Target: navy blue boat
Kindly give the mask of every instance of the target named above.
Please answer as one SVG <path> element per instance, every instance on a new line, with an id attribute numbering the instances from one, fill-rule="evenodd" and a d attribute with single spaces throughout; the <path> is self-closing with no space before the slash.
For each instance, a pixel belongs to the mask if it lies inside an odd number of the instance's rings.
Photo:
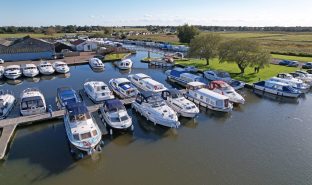
<path id="1" fill-rule="evenodd" d="M 81 102 L 81 98 L 80 97 L 75 90 L 69 87 L 61 87 L 57 89 L 57 93 L 56 102 L 59 109 L 64 109 L 67 104 L 69 104 Z"/>

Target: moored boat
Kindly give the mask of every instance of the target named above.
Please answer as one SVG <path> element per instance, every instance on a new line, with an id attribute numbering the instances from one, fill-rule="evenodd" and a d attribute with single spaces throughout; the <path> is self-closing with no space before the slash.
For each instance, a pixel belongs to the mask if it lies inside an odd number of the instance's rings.
<path id="1" fill-rule="evenodd" d="M 39 73 L 39 71 L 36 65 L 34 64 L 24 64 L 22 65 L 21 66 L 22 72 L 24 76 L 29 77 L 34 77 L 38 75 Z"/>
<path id="2" fill-rule="evenodd" d="M 81 98 L 80 97 L 75 90 L 69 87 L 59 87 L 61 88 L 57 88 L 57 93 L 56 102 L 58 109 L 64 109 L 66 106 L 68 104 L 81 102 Z"/>
<path id="3" fill-rule="evenodd" d="M 26 116 L 30 115 L 34 115 L 44 113 L 46 112 L 46 108 L 47 108 L 44 96 L 43 95 L 38 89 L 32 88 L 28 88 L 23 91 L 21 95 L 20 109 L 21 115 Z"/>
<path id="4" fill-rule="evenodd" d="M 104 82 L 100 81 L 89 81 L 84 84 L 84 90 L 85 92 L 91 100 L 97 103 L 102 101 L 110 99 L 114 99 L 115 98 L 113 94 L 109 88 Z"/>
<path id="5" fill-rule="evenodd" d="M 228 97 L 231 102 L 237 104 L 244 104 L 245 100 L 241 95 L 234 90 L 234 88 L 225 82 L 223 81 L 211 81 L 208 86 L 208 89 L 220 94 L 221 94 Z"/>
<path id="6" fill-rule="evenodd" d="M 289 85 L 295 89 L 299 90 L 300 92 L 305 93 L 309 91 L 310 90 L 310 86 L 307 84 L 302 82 L 301 80 L 297 79 L 289 79 L 283 78 L 273 77 L 268 80 L 273 81 L 284 83 Z"/>
<path id="7" fill-rule="evenodd" d="M 124 78 L 114 78 L 109 81 L 109 85 L 113 92 L 119 97 L 123 99 L 127 98 L 131 98 L 136 97 L 139 91 L 138 90 L 128 79 Z"/>
<path id="8" fill-rule="evenodd" d="M 133 63 L 131 59 L 125 59 L 123 60 L 114 62 L 114 63 L 119 69 L 123 70 L 127 70 L 131 68 L 132 68 Z"/>
<path id="9" fill-rule="evenodd" d="M 89 59 L 89 64 L 93 70 L 94 69 L 99 70 L 104 69 L 104 67 L 105 67 L 103 63 L 100 59 L 96 58 L 93 58 Z"/>
<path id="10" fill-rule="evenodd" d="M 298 90 L 295 89 L 289 85 L 284 83 L 273 81 L 268 80 L 266 81 L 261 81 L 253 84 L 255 90 L 256 89 L 265 92 L 277 95 L 279 96 L 296 98 L 300 96 L 302 93 Z"/>
<path id="11" fill-rule="evenodd" d="M 147 119 L 154 123 L 154 125 L 161 125 L 167 127 L 174 128 L 178 128 L 180 125 L 180 121 L 179 123 L 178 118 L 174 110 L 168 106 L 164 100 L 163 100 L 159 94 L 151 92 L 152 91 L 143 91 L 145 92 L 140 92 L 137 97 L 135 102 L 132 103 L 132 108 L 134 109 Z"/>
<path id="12" fill-rule="evenodd" d="M 102 134 L 98 126 L 88 110 L 85 104 L 81 102 L 77 102 L 79 103 L 75 103 L 67 104 L 66 106 L 64 118 L 64 124 L 67 136 L 71 146 L 73 147 L 71 150 L 78 149 L 79 154 L 82 154 L 81 158 L 83 157 L 83 153 L 90 155 L 96 151 L 96 150 L 100 151 L 102 142 Z M 70 151 L 73 153 L 78 153 L 74 151 Z"/>
<path id="13" fill-rule="evenodd" d="M 208 89 L 207 89 L 205 84 L 200 82 L 190 82 L 187 87 L 185 97 L 186 95 L 186 98 L 200 105 L 212 110 L 222 112 L 231 112 L 233 108 L 233 106 L 231 102 L 230 104 L 229 98 L 221 94 L 212 91 Z"/>
<path id="14" fill-rule="evenodd" d="M 202 77 L 192 74 L 186 71 L 185 69 L 181 68 L 175 68 L 171 70 L 168 70 L 165 72 L 167 76 L 168 80 L 172 81 L 173 82 L 177 83 L 182 86 L 185 87 L 190 82 L 199 82 L 203 81 Z"/>
<path id="15" fill-rule="evenodd" d="M 63 74 L 68 73 L 70 70 L 68 66 L 65 62 L 59 61 L 57 61 L 53 63 L 53 68 L 54 68 L 56 72 Z"/>
<path id="16" fill-rule="evenodd" d="M 154 80 L 149 76 L 145 74 L 141 73 L 137 73 L 139 74 L 132 74 L 128 76 L 129 80 L 136 86 L 144 91 L 151 91 L 157 93 L 157 92 L 161 92 L 168 89 L 164 86 L 164 85 Z"/>
<path id="17" fill-rule="evenodd" d="M 55 71 L 51 63 L 50 63 L 46 61 L 42 61 L 38 66 L 38 69 L 41 74 L 46 75 L 50 75 L 54 73 Z"/>
<path id="18" fill-rule="evenodd" d="M 0 94 L 0 119 L 5 119 L 9 114 L 14 106 L 16 100 L 14 96 L 11 94 L 7 92 L 1 91 Z"/>
<path id="19" fill-rule="evenodd" d="M 102 121 L 109 131 L 110 134 L 112 135 L 114 131 L 112 130 L 123 131 L 132 131 L 134 130 L 134 126 L 132 124 L 132 118 L 129 116 L 125 107 L 121 101 L 117 99 L 113 99 L 109 100 L 105 100 L 102 108 L 101 106 L 99 110 L 100 112 L 100 116 L 102 119 Z"/>
<path id="20" fill-rule="evenodd" d="M 171 89 L 162 92 L 162 97 L 171 108 L 180 115 L 184 117 L 192 118 L 196 117 L 199 113 L 199 110 L 197 106 L 192 102 L 184 97 L 179 90 L 175 89 Z"/>
<path id="21" fill-rule="evenodd" d="M 21 69 L 19 65 L 10 65 L 6 67 L 5 66 L 4 72 L 4 76 L 9 79 L 14 80 L 20 77 L 21 77 L 22 74 Z"/>

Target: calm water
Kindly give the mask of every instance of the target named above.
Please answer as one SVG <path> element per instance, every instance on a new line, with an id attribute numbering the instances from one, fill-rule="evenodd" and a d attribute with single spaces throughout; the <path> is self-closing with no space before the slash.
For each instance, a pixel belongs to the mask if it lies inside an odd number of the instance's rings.
<path id="1" fill-rule="evenodd" d="M 237 108 L 230 114 L 222 114 L 204 110 L 195 121 L 187 119 L 181 119 L 182 126 L 178 129 L 167 129 L 154 126 L 135 114 L 131 109 L 128 110 L 134 121 L 135 131 L 133 135 L 123 135 L 105 139 L 105 146 L 100 154 L 78 161 L 74 161 L 69 152 L 67 141 L 62 120 L 51 123 L 44 123 L 17 129 L 7 160 L 0 163 L 0 185 L 31 184 L 56 185 L 79 184 L 210 184 L 244 184 L 284 184 L 295 185 L 312 184 L 312 116 L 311 112 L 312 102 L 312 95 L 308 94 L 297 101 L 281 100 L 271 97 L 260 97 L 246 90 L 241 92 L 246 99 L 246 104 Z M 88 65 L 72 67 L 70 76 L 66 78 L 62 75 L 47 79 L 39 78 L 34 82 L 24 80 L 18 85 L 14 85 L 3 82 L 1 89 L 10 89 L 17 95 L 27 87 L 39 87 L 46 97 L 48 104 L 53 104 L 57 87 L 64 86 L 71 86 L 77 90 L 82 89 L 82 85 L 87 78 L 107 81 L 114 77 L 126 77 L 129 73 L 121 72 L 110 64 L 106 64 L 106 71 L 98 73 L 93 72 Z M 140 52 L 132 58 L 135 63 L 131 73 L 144 72 L 169 87 L 163 69 L 149 69 L 147 64 L 139 63 L 140 59 L 147 56 L 146 52 Z"/>

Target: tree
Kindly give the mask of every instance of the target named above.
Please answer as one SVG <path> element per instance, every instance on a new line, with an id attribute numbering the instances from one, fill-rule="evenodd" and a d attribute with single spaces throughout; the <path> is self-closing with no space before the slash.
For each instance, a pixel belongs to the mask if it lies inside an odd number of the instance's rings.
<path id="1" fill-rule="evenodd" d="M 53 35 L 57 32 L 56 31 L 54 27 L 50 27 L 46 29 L 45 32 L 46 35 Z"/>
<path id="2" fill-rule="evenodd" d="M 221 39 L 220 35 L 213 33 L 209 33 L 207 34 L 202 34 L 198 35 L 191 41 L 190 46 L 189 55 L 195 57 L 203 58 L 206 60 L 206 64 L 209 65 L 209 60 L 218 56 L 218 50 Z"/>
<path id="3" fill-rule="evenodd" d="M 270 54 L 262 49 L 258 43 L 250 40 L 242 39 L 234 39 L 236 40 L 232 40 L 222 43 L 220 46 L 219 54 L 220 62 L 223 62 L 236 63 L 241 72 L 241 74 L 244 74 L 245 70 L 245 68 L 249 66 L 251 67 L 256 66 L 260 68 L 264 68 L 265 66 L 269 64 L 271 58 Z"/>
<path id="4" fill-rule="evenodd" d="M 112 28 L 110 27 L 104 27 L 103 31 L 105 35 L 111 35 L 112 33 Z"/>
<path id="5" fill-rule="evenodd" d="M 195 36 L 199 34 L 199 30 L 195 27 L 194 26 L 190 26 L 187 24 L 184 25 L 177 28 L 177 30 L 178 33 L 177 34 L 178 37 L 180 42 L 185 43 L 190 43 L 190 42 Z"/>

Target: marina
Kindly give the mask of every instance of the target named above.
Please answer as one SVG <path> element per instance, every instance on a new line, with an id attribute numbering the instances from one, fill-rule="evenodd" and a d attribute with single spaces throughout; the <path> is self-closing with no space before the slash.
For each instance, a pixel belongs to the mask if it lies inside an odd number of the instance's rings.
<path id="1" fill-rule="evenodd" d="M 0 172 L 2 179 L 10 184 L 22 183 L 17 179 L 12 177 L 12 171 L 17 171 L 14 175 L 27 177 L 23 184 L 52 184 L 57 180 L 62 184 L 66 184 L 72 179 L 82 182 L 90 182 L 89 177 L 95 175 L 120 184 L 127 183 L 136 172 L 149 178 L 132 179 L 132 183 L 145 184 L 150 180 L 175 184 L 200 184 L 208 181 L 217 184 L 228 184 L 221 177 L 226 176 L 235 184 L 257 184 L 264 182 L 268 184 L 281 183 L 299 184 L 305 181 L 300 177 L 304 176 L 302 166 L 307 169 L 310 164 L 307 160 L 312 152 L 310 145 L 310 115 L 305 113 L 312 101 L 312 95 L 308 93 L 302 98 L 289 100 L 282 97 L 259 95 L 254 94 L 252 90 L 243 89 L 238 92 L 245 98 L 245 104 L 233 108 L 231 113 L 221 113 L 199 106 L 200 113 L 194 119 L 179 117 L 180 124 L 179 128 L 167 128 L 160 126 L 156 126 L 134 111 L 130 105 L 134 100 L 125 99 L 126 109 L 133 122 L 134 129 L 133 133 L 115 134 L 111 137 L 103 137 L 104 146 L 101 152 L 95 155 L 79 161 L 74 160 L 70 154 L 62 118 L 65 111 L 57 111 L 55 100 L 57 87 L 70 86 L 79 93 L 94 116 L 101 130 L 106 131 L 105 135 L 109 134 L 98 116 L 97 111 L 102 104 L 94 104 L 82 89 L 85 81 L 102 81 L 107 84 L 112 78 L 128 78 L 129 74 L 144 73 L 168 88 L 184 89 L 168 80 L 164 68 L 154 68 L 139 61 L 146 55 L 147 50 L 138 52 L 129 58 L 134 62 L 131 70 L 120 70 L 111 63 L 105 63 L 104 71 L 94 73 L 88 64 L 88 59 L 84 65 L 70 66 L 70 72 L 66 78 L 64 74 L 54 74 L 50 76 L 38 76 L 38 82 L 21 77 L 19 85 L 15 85 L 9 80 L 2 80 L 2 89 L 13 91 L 16 97 L 26 88 L 38 88 L 46 98 L 47 105 L 51 105 L 54 111 L 51 118 L 49 112 L 35 116 L 19 117 L 17 105 L 7 119 L 0 122 L 2 129 L 0 140 L 1 151 L 7 151 L 1 163 Z M 294 172 L 288 168 L 295 161 L 300 164 Z M 161 173 L 162 179 L 149 175 L 160 171 L 161 168 L 165 171 Z M 100 183 L 100 178 L 92 178 L 91 183 Z M 297 153 L 300 157 L 294 155 L 287 157 L 288 153 Z M 294 179 L 290 178 L 294 173 L 299 177 Z M 276 161 L 273 168 L 270 164 L 272 160 Z M 259 174 L 254 172 L 267 172 L 271 174 Z M 152 53 L 156 58 L 160 55 Z M 29 173 L 29 168 L 35 169 Z M 286 159 L 288 163 L 282 164 Z"/>

